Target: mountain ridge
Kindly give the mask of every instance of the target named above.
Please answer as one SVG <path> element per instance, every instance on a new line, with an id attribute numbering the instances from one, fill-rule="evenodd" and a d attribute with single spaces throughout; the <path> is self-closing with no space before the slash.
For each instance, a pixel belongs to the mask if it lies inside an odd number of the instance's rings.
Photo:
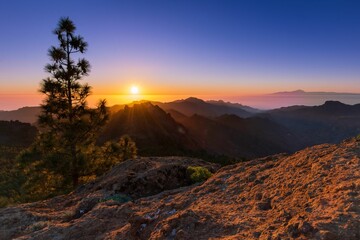
<path id="1" fill-rule="evenodd" d="M 135 104 L 131 107 L 125 106 L 125 108 L 111 115 L 111 118 L 104 128 L 100 133 L 99 140 L 100 143 L 110 140 L 117 140 L 123 135 L 128 135 L 134 139 L 139 149 L 139 154 L 148 156 L 153 154 L 157 155 L 180 154 L 188 150 L 198 149 L 195 142 L 187 136 L 187 130 L 182 125 L 178 123 L 167 113 L 160 107 L 149 102 L 145 103 Z"/>
<path id="2" fill-rule="evenodd" d="M 297 90 L 291 91 L 287 91 L 277 92 L 269 94 L 270 95 L 360 95 L 360 93 L 356 93 L 342 92 L 327 92 L 319 91 L 311 92 L 305 91 L 301 89 L 299 89 Z"/>
<path id="3" fill-rule="evenodd" d="M 21 122 L 33 124 L 36 123 L 37 119 L 37 115 L 39 115 L 41 110 L 41 108 L 39 107 L 23 107 L 16 110 L 4 111 L 0 110 L 0 120 L 7 121 L 16 121 L 16 120 Z"/>
<path id="4" fill-rule="evenodd" d="M 360 104 L 350 105 L 335 101 L 326 101 L 323 105 L 313 106 L 294 106 L 256 113 L 242 117 L 232 111 L 229 107 L 216 106 L 215 109 L 221 108 L 221 111 L 205 110 L 199 113 L 195 112 L 196 108 L 202 109 L 203 104 L 208 105 L 205 101 L 195 98 L 186 100 L 185 105 L 189 104 L 191 106 L 186 114 L 179 109 L 171 105 L 166 111 L 158 102 L 154 103 L 145 101 L 135 102 L 131 105 L 116 106 L 111 110 L 110 120 L 100 134 L 99 143 L 109 140 L 116 140 L 125 134 L 130 135 L 137 143 L 141 154 L 148 156 L 152 154 L 173 155 L 194 154 L 199 157 L 203 151 L 211 154 L 222 155 L 229 157 L 252 158 L 283 152 L 290 153 L 312 145 L 324 143 L 338 143 L 344 139 L 360 134 Z M 184 108 L 184 100 L 180 100 L 176 103 Z M 128 111 L 135 106 L 136 110 Z M 127 114 L 123 113 L 127 108 Z"/>

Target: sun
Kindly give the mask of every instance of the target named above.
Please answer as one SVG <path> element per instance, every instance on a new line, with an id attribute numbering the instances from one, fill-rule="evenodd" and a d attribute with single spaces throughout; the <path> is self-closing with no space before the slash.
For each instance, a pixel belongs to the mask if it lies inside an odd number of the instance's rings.
<path id="1" fill-rule="evenodd" d="M 130 90 L 131 94 L 136 95 L 139 93 L 139 88 L 138 87 L 134 85 L 135 86 L 131 86 Z"/>

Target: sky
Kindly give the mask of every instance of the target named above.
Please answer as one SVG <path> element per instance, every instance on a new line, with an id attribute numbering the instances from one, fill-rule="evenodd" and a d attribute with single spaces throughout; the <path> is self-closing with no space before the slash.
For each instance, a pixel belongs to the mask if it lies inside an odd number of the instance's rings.
<path id="1" fill-rule="evenodd" d="M 225 99 L 230 96 L 245 96 L 300 89 L 307 91 L 351 92 L 360 93 L 360 1 L 352 0 L 254 0 L 250 1 L 236 0 L 145 0 L 141 1 L 101 0 L 58 0 L 0 0 L 0 109 L 9 109 L 23 105 L 36 105 L 42 100 L 38 92 L 40 81 L 47 77 L 43 67 L 50 62 L 46 51 L 53 45 L 57 44 L 56 36 L 52 32 L 61 17 L 70 17 L 77 27 L 77 31 L 89 44 L 88 52 L 83 56 L 91 62 L 92 72 L 84 80 L 92 86 L 94 95 L 112 98 L 112 103 L 124 100 L 133 85 L 138 86 L 141 97 L 150 96 L 163 96 L 161 100 L 170 100 L 179 96 L 212 96 Z"/>

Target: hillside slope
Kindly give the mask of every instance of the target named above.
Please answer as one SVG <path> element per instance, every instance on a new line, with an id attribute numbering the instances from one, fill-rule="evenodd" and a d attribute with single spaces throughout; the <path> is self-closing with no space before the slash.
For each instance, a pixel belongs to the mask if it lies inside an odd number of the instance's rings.
<path id="1" fill-rule="evenodd" d="M 355 136 L 360 133 L 360 104 L 353 105 L 349 105 L 336 101 L 326 101 L 323 105 L 315 106 L 295 106 L 282 108 L 269 111 L 261 116 L 268 117 L 272 120 L 289 129 L 307 146 L 324 143 L 338 143 L 347 138 Z"/>
<path id="2" fill-rule="evenodd" d="M 1 121 L 0 119 L 0 145 L 7 146 L 29 146 L 34 140 L 37 134 L 37 129 L 33 126 L 28 123 L 24 123 L 17 121 Z"/>
<path id="3" fill-rule="evenodd" d="M 41 112 L 41 108 L 39 107 L 24 107 L 19 109 L 10 111 L 0 111 L 0 120 L 7 121 L 19 121 L 21 122 L 33 124 L 36 123 L 37 119 L 37 117 L 40 113 Z"/>
<path id="4" fill-rule="evenodd" d="M 169 170 L 180 165 L 206 164 L 197 160 L 183 160 L 175 158 L 171 160 L 147 159 L 123 162 L 107 175 L 69 195 L 42 202 L 17 206 L 0 210 L 1 240 L 11 237 L 23 237 L 20 239 L 330 239 L 341 239 L 354 240 L 360 238 L 360 142 L 352 139 L 337 145 L 324 144 L 305 149 L 289 156 L 277 155 L 222 168 L 204 183 L 161 192 L 148 197 L 134 197 L 134 200 L 126 203 L 111 200 L 99 201 L 102 197 L 115 191 L 127 192 L 131 196 L 131 189 L 139 189 L 157 181 L 160 185 L 173 181 L 175 172 L 169 173 L 160 169 L 164 167 Z M 161 179 L 169 181 L 158 182 L 159 177 L 146 177 L 150 169 L 156 169 Z M 129 169 L 120 178 L 116 177 L 125 169 Z M 143 179 L 137 181 L 130 179 Z"/>
<path id="5" fill-rule="evenodd" d="M 239 158 L 252 158 L 261 157 L 277 153 L 288 152 L 293 152 L 303 147 L 302 143 L 298 141 L 296 137 L 291 131 L 268 119 L 256 117 L 242 118 L 234 114 L 227 114 L 211 118 L 196 114 L 190 117 L 176 110 L 171 109 L 167 112 L 158 106 L 148 102 L 130 105 L 112 114 L 109 121 L 100 135 L 100 143 L 109 140 L 115 140 L 125 134 L 131 136 L 137 144 L 140 155 L 144 156 L 185 155 L 191 153 L 200 153 L 205 152 L 211 155 L 224 155 Z"/>
<path id="6" fill-rule="evenodd" d="M 167 103 L 159 103 L 160 107 L 167 111 L 172 109 L 180 112 L 188 116 L 192 116 L 192 115 L 196 114 L 208 117 L 216 117 L 225 114 L 234 114 L 240 117 L 248 117 L 254 114 L 249 112 L 244 109 L 242 105 L 220 104 L 217 102 L 207 102 L 201 99 L 191 97 L 189 98 L 175 101 Z"/>
<path id="7" fill-rule="evenodd" d="M 241 156 L 249 159 L 259 157 L 267 156 L 273 154 L 285 152 L 293 152 L 301 148 L 302 144 L 297 140 L 296 136 L 287 129 L 269 119 L 252 117 L 248 118 L 241 118 L 235 115 L 223 115 L 213 119 L 208 118 L 198 115 L 187 117 L 172 110 L 171 116 L 188 130 L 189 136 L 195 140 L 200 147 L 211 153 L 222 154 L 229 156 L 237 157 Z"/>
<path id="8" fill-rule="evenodd" d="M 183 126 L 175 121 L 171 116 L 158 106 L 155 106 L 147 101 L 146 103 L 136 104 L 130 107 L 127 106 L 123 109 L 111 115 L 110 120 L 106 125 L 100 134 L 99 141 L 101 143 L 110 140 L 118 140 L 123 135 L 129 135 L 136 142 L 140 156 L 178 155 L 188 150 L 198 149 L 196 143 L 188 136 L 187 131 Z"/>

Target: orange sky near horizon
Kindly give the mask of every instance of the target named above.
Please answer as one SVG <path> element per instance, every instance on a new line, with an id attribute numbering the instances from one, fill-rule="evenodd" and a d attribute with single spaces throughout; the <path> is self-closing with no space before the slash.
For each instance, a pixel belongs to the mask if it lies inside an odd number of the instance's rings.
<path id="1" fill-rule="evenodd" d="M 92 74 L 81 82 L 88 82 L 92 88 L 92 94 L 88 100 L 89 106 L 93 107 L 101 99 L 107 99 L 108 106 L 119 104 L 125 104 L 139 100 L 145 100 L 167 102 L 191 97 L 195 97 L 207 100 L 221 100 L 240 103 L 260 108 L 265 108 L 291 105 L 293 103 L 278 103 L 271 105 L 271 99 L 268 99 L 263 103 L 259 100 L 254 101 L 254 98 L 261 99 L 261 96 L 275 92 L 290 91 L 301 89 L 310 92 L 334 92 L 333 82 L 337 84 L 336 92 L 340 92 L 344 93 L 349 91 L 347 86 L 340 86 L 335 81 L 331 81 L 326 85 L 321 84 L 321 81 L 314 81 L 305 88 L 297 81 L 291 83 L 287 82 L 285 78 L 271 84 L 259 84 L 255 78 L 250 80 L 240 79 L 242 81 L 234 81 L 229 84 L 227 80 L 220 84 L 219 81 L 209 80 L 205 86 L 203 78 L 202 81 L 192 81 L 188 79 L 174 83 L 174 81 L 166 81 L 138 75 L 137 74 L 129 75 L 125 78 L 121 77 L 117 79 L 115 77 L 101 78 L 102 73 L 95 72 L 94 77 Z M 38 92 L 41 80 L 30 79 L 26 83 L 17 88 L 12 85 L 19 85 L 16 82 L 7 84 L 0 89 L 0 110 L 14 110 L 26 106 L 38 106 L 45 96 Z M 139 94 L 134 95 L 130 92 L 133 85 L 139 87 Z M 105 79 L 100 83 L 94 80 L 96 79 Z M 355 86 L 353 89 L 355 94 L 357 89 Z M 294 104 L 302 104 L 302 102 L 294 102 Z"/>
<path id="2" fill-rule="evenodd" d="M 130 72 L 125 76 L 115 77 L 119 74 L 116 71 L 117 67 L 113 66 L 113 70 L 106 73 L 94 71 L 81 82 L 87 82 L 92 88 L 93 95 L 126 95 L 130 94 L 130 88 L 134 85 L 138 86 L 142 95 L 185 95 L 189 96 L 200 95 L 213 95 L 226 97 L 231 96 L 250 96 L 268 94 L 276 92 L 291 91 L 302 89 L 308 92 L 343 92 L 360 93 L 360 86 L 355 85 L 350 88 L 349 85 L 341 84 L 335 79 L 327 78 L 327 80 L 319 76 L 314 76 L 312 81 L 308 80 L 305 85 L 300 79 L 306 78 L 300 75 L 296 77 L 294 76 L 287 76 L 277 77 L 276 80 L 272 77 L 258 76 L 252 76 L 214 77 L 207 80 L 202 77 L 192 79 L 185 76 L 178 76 L 166 80 L 162 78 L 157 79 L 152 76 L 141 75 Z M 37 94 L 40 87 L 41 79 L 47 77 L 45 73 L 40 74 L 41 70 L 38 76 L 32 77 L 20 84 L 18 80 L 14 79 L 1 86 L 0 94 L 4 100 L 5 95 L 28 95 Z M 328 84 L 323 84 L 326 80 Z"/>
<path id="3" fill-rule="evenodd" d="M 213 95 L 205 95 L 197 94 L 189 95 L 183 94 L 154 95 L 150 95 L 140 94 L 136 95 L 130 94 L 123 94 L 111 95 L 107 94 L 105 95 L 93 95 L 89 96 L 88 101 L 89 106 L 92 107 L 96 106 L 100 99 L 106 99 L 107 105 L 112 106 L 118 104 L 127 104 L 135 101 L 146 100 L 151 101 L 168 102 L 176 100 L 185 99 L 189 97 L 195 97 L 200 98 L 204 100 L 230 100 L 225 97 Z M 43 94 L 0 94 L 0 110 L 14 110 L 18 109 L 22 107 L 33 106 L 39 106 L 44 98 Z"/>
<path id="4" fill-rule="evenodd" d="M 320 105 L 329 100 L 333 100 L 340 101 L 347 104 L 358 104 L 360 101 L 360 94 L 352 95 L 331 94 L 323 95 L 325 94 L 305 95 L 287 95 L 289 96 L 265 94 L 261 95 L 226 95 L 204 94 L 169 94 L 165 95 L 145 94 L 144 95 L 140 87 L 139 94 L 117 94 L 113 95 L 107 94 L 94 94 L 88 97 L 88 103 L 91 108 L 92 107 L 96 106 L 100 99 L 106 99 L 107 103 L 107 106 L 112 106 L 118 104 L 128 104 L 135 101 L 146 100 L 150 101 L 169 102 L 171 101 L 185 99 L 189 97 L 195 97 L 205 100 L 221 100 L 234 103 L 238 103 L 260 109 L 271 109 L 295 105 L 305 105 L 309 106 Z M 14 110 L 28 106 L 39 106 L 44 98 L 43 94 L 37 93 L 39 94 L 0 94 L 0 110 Z"/>

